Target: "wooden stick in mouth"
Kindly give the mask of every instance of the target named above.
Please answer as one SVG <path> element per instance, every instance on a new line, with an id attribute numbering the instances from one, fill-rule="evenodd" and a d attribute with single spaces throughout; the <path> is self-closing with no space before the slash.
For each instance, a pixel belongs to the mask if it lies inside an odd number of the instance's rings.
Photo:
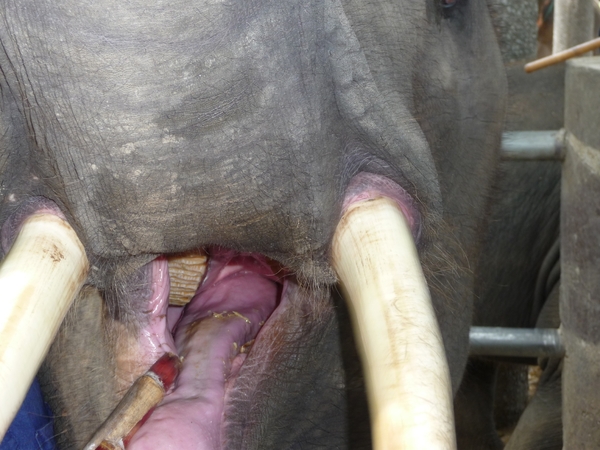
<path id="1" fill-rule="evenodd" d="M 135 381 L 113 411 L 86 445 L 84 450 L 101 450 L 124 449 L 130 439 L 149 416 L 154 409 L 162 400 L 164 396 L 174 383 L 179 371 L 181 364 L 180 358 L 171 353 L 166 353 L 157 360 L 149 370 Z"/>

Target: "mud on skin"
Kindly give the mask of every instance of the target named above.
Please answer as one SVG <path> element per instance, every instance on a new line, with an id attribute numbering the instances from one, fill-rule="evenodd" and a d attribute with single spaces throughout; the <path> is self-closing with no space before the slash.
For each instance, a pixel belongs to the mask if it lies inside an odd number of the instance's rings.
<path id="1" fill-rule="evenodd" d="M 362 377 L 343 303 L 339 300 L 329 259 L 330 245 L 351 180 L 359 173 L 374 174 L 397 188 L 412 226 L 444 341 L 454 391 L 458 388 L 466 359 L 473 286 L 468 264 L 478 258 L 478 232 L 485 222 L 486 197 L 496 163 L 506 88 L 489 6 L 485 1 L 459 0 L 451 8 L 438 0 L 406 1 L 327 1 L 174 2 L 158 4 L 106 0 L 67 2 L 7 0 L 0 8 L 0 215 L 4 252 L 23 219 L 43 207 L 64 215 L 83 243 L 92 266 L 87 283 L 73 306 L 39 374 L 56 416 L 55 429 L 62 448 L 81 448 L 130 386 L 165 349 L 174 349 L 193 361 L 198 349 L 213 354 L 200 361 L 226 361 L 225 376 L 212 366 L 188 377 L 192 384 L 205 384 L 191 396 L 202 397 L 222 422 L 211 426 L 194 416 L 199 425 L 180 435 L 204 442 L 204 448 L 370 448 L 370 440 Z M 199 249 L 209 254 L 207 272 L 190 307 L 179 323 L 165 312 L 168 290 L 165 257 Z M 200 320 L 201 334 L 177 333 Z M 228 293 L 207 292 L 227 279 L 235 284 L 221 283 Z M 218 394 L 211 394 L 213 379 L 219 378 Z"/>

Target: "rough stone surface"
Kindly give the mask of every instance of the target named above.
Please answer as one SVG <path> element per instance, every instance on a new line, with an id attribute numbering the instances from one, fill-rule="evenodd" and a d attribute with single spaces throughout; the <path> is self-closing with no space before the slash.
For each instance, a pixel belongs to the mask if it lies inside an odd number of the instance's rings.
<path id="1" fill-rule="evenodd" d="M 537 14 L 537 0 L 498 0 L 501 8 L 501 22 L 502 36 L 501 49 L 503 57 L 506 62 L 522 59 L 534 59 L 536 54 L 537 46 L 537 30 L 536 26 Z"/>

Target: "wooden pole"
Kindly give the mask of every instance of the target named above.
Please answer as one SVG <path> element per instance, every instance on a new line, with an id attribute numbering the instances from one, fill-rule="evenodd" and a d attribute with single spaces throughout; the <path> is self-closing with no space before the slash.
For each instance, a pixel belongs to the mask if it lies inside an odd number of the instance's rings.
<path id="1" fill-rule="evenodd" d="M 565 50 L 537 60 L 529 63 L 525 65 L 525 72 L 530 73 L 555 64 L 563 62 L 569 59 L 586 53 L 594 50 L 600 47 L 600 37 Z"/>

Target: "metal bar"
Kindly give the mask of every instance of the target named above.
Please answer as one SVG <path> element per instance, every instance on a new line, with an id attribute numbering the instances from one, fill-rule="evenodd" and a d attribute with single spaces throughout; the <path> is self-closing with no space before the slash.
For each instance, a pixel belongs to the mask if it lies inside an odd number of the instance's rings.
<path id="1" fill-rule="evenodd" d="M 503 133 L 501 147 L 502 155 L 502 159 L 507 160 L 562 160 L 564 156 L 563 154 L 564 140 L 564 130 L 545 130 L 543 131 L 527 131 L 507 132 Z"/>
<path id="2" fill-rule="evenodd" d="M 537 328 L 533 329 L 492 327 L 471 327 L 470 334 L 470 356 L 495 356 L 518 357 L 563 357 L 565 352 L 560 333 L 558 329 L 545 329 Z"/>

